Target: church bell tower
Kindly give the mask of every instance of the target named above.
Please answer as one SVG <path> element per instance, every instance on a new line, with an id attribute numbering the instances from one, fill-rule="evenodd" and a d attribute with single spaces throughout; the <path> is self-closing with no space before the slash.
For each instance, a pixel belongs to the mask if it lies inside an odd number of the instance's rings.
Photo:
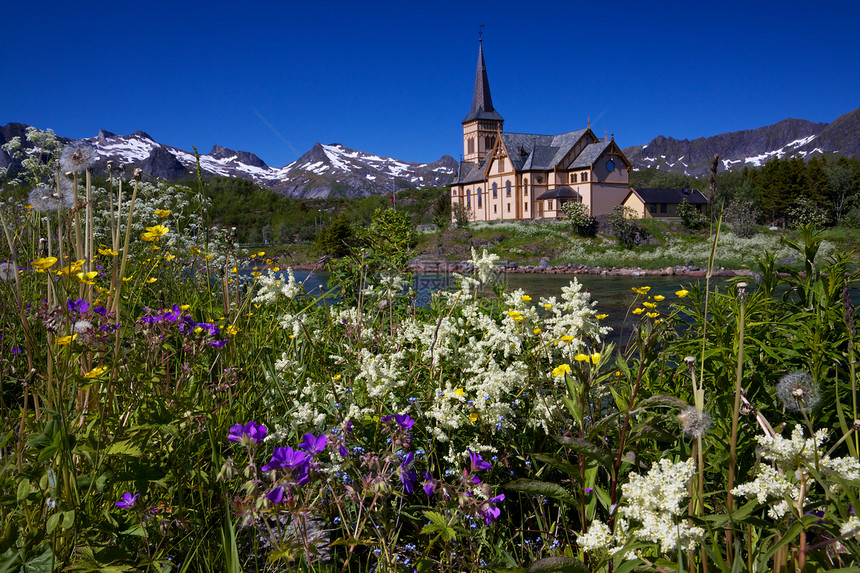
<path id="1" fill-rule="evenodd" d="M 479 41 L 479 50 L 475 84 L 471 109 L 462 123 L 463 127 L 463 155 L 465 161 L 479 163 L 492 150 L 497 133 L 501 131 L 504 120 L 493 107 L 482 48 L 482 41 Z"/>

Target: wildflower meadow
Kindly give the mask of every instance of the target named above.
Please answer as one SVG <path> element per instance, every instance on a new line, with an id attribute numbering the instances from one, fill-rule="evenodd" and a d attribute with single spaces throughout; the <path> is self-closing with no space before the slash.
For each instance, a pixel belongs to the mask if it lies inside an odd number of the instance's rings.
<path id="1" fill-rule="evenodd" d="M 607 343 L 599 293 L 587 293 L 575 279 L 550 298 L 498 287 L 495 254 L 472 252 L 473 273 L 455 277 L 457 288 L 434 294 L 429 305 L 419 305 L 404 276 L 409 244 L 391 233 L 410 233 L 394 209 L 376 213 L 386 242 L 369 241 L 335 263 L 331 289 L 310 291 L 262 252 L 240 252 L 228 231 L 207 224 L 207 201 L 199 190 L 147 181 L 145 174 L 112 169 L 106 188 L 92 185 L 91 149 L 61 145 L 44 133 L 30 134 L 41 143 L 19 178 L 28 195 L 2 197 L 0 261 L 0 571 L 227 571 L 407 572 L 860 571 L 860 422 L 855 353 L 857 272 L 846 253 L 821 252 L 822 236 L 807 226 L 779 245 L 806 263 L 803 271 L 780 274 L 773 253 L 762 253 L 755 274 L 724 286 L 679 283 L 673 296 L 654 295 L 643 281 L 627 314 L 623 348 Z M 710 259 L 721 244 L 715 231 Z"/>

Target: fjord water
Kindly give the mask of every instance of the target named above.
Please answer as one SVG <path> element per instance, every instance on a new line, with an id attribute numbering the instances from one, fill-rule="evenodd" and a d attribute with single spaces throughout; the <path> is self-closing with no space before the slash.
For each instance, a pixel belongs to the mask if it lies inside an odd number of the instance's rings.
<path id="1" fill-rule="evenodd" d="M 604 324 L 614 329 L 606 338 L 607 342 L 620 343 L 640 318 L 627 314 L 636 297 L 633 287 L 650 286 L 649 296 L 662 295 L 666 297 L 658 310 L 667 310 L 669 303 L 678 299 L 674 292 L 705 281 L 704 279 L 681 276 L 648 276 L 642 277 L 559 274 L 510 274 L 494 274 L 495 282 L 510 290 L 521 289 L 537 303 L 541 297 L 555 296 L 560 299 L 561 289 L 575 279 L 591 294 L 591 300 L 597 301 L 596 312 L 608 314 Z M 426 306 L 432 293 L 440 290 L 457 288 L 453 274 L 415 274 L 413 280 L 413 288 L 418 292 L 417 303 Z M 295 271 L 294 276 L 298 282 L 303 282 L 308 293 L 319 293 L 325 291 L 329 274 L 323 272 Z M 711 288 L 725 288 L 727 282 L 725 278 L 711 279 Z M 492 292 L 488 289 L 485 294 L 492 296 Z"/>

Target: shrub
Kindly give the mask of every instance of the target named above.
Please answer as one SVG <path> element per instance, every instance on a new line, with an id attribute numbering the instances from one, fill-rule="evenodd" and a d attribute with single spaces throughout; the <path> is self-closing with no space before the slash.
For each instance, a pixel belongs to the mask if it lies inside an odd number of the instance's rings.
<path id="1" fill-rule="evenodd" d="M 703 229 L 707 226 L 708 222 L 707 218 L 697 209 L 686 201 L 686 199 L 682 199 L 682 200 L 678 207 L 678 214 L 681 218 L 683 226 L 688 229 L 695 230 Z"/>
<path id="2" fill-rule="evenodd" d="M 758 210 L 751 202 L 743 200 L 735 200 L 726 210 L 724 216 L 724 220 L 732 226 L 733 233 L 738 237 L 747 238 L 752 237 L 755 233 L 756 222 L 758 215 Z"/>
<path id="3" fill-rule="evenodd" d="M 792 224 L 798 227 L 806 225 L 812 225 L 817 228 L 821 228 L 828 223 L 829 218 L 826 210 L 821 207 L 814 201 L 807 197 L 798 197 L 792 206 L 788 208 L 788 217 Z"/>
<path id="4" fill-rule="evenodd" d="M 562 204 L 562 209 L 571 225 L 573 232 L 582 237 L 593 237 L 597 235 L 598 223 L 594 217 L 589 216 L 587 208 L 584 204 L 572 201 L 569 201 Z"/>
<path id="5" fill-rule="evenodd" d="M 640 244 L 646 237 L 646 233 L 630 219 L 636 215 L 632 209 L 617 204 L 613 209 L 609 216 L 609 224 L 620 245 L 628 249 L 631 249 Z"/>

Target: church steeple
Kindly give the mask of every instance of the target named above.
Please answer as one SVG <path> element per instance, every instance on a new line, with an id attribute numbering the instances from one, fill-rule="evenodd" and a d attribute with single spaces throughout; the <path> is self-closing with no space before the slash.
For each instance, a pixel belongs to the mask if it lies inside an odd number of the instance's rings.
<path id="1" fill-rule="evenodd" d="M 463 121 L 464 147 L 464 161 L 480 162 L 491 149 L 495 140 L 496 133 L 501 131 L 504 120 L 493 107 L 482 47 L 482 41 L 479 41 L 479 48 L 477 68 L 471 109 Z"/>
<path id="2" fill-rule="evenodd" d="M 502 117 L 498 114 L 493 107 L 488 79 L 482 47 L 482 42 L 479 42 L 479 52 L 473 96 L 471 110 L 463 121 L 464 124 L 477 119 L 486 119 L 496 121 L 503 121 Z"/>

